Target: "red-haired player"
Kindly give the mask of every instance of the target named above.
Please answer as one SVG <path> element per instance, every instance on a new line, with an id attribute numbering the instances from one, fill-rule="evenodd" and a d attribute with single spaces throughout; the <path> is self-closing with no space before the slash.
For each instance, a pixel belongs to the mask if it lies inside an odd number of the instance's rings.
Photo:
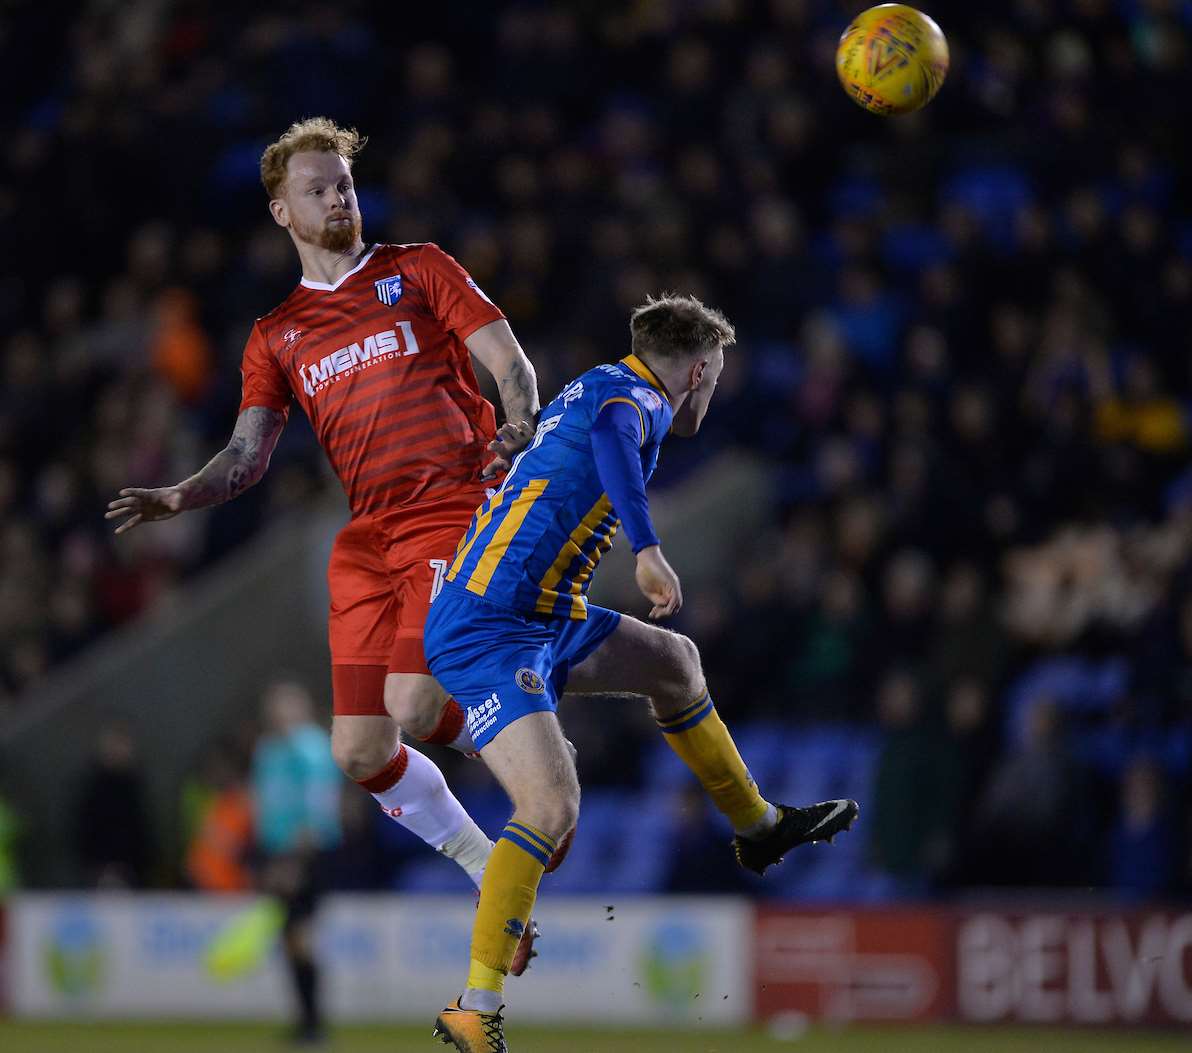
<path id="1" fill-rule="evenodd" d="M 329 564 L 333 706 L 332 753 L 343 772 L 371 792 L 388 814 L 463 867 L 478 885 L 492 845 L 455 799 L 433 762 L 400 742 L 402 726 L 421 740 L 472 750 L 462 712 L 429 674 L 421 640 L 428 606 L 475 508 L 485 499 L 485 480 L 502 472 L 531 437 L 539 405 L 534 370 L 502 315 L 454 259 L 432 244 L 364 244 L 351 164 L 364 142 L 325 117 L 297 122 L 262 154 L 261 173 L 272 217 L 290 233 L 302 265 L 302 281 L 278 308 L 256 321 L 244 351 L 242 403 L 231 441 L 201 471 L 176 485 L 155 489 L 126 488 L 110 504 L 107 519 L 123 519 L 116 532 L 232 499 L 263 477 L 294 397 L 305 412 L 348 496 L 352 517 L 337 537 Z M 493 408 L 479 392 L 469 355 L 474 355 L 496 378 L 507 421 L 497 433 Z M 524 969 L 533 939 L 525 940 L 519 965 Z"/>

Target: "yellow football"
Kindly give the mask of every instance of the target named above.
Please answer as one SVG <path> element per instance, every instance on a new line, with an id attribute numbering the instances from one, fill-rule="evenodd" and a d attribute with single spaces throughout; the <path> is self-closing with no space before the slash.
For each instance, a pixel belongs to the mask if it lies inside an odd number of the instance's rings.
<path id="1" fill-rule="evenodd" d="M 936 95 L 946 76 L 949 63 L 948 44 L 940 28 L 930 17 L 907 5 L 890 3 L 870 8 L 856 17 L 841 36 L 836 53 L 836 72 L 846 92 L 861 106 L 878 115 L 904 114 L 920 109 Z"/>

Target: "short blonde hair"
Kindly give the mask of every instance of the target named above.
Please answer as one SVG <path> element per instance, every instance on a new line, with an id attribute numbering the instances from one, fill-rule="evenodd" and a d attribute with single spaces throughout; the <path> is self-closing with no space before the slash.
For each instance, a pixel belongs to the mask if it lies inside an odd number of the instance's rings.
<path id="1" fill-rule="evenodd" d="M 635 354 L 650 354 L 665 358 L 679 358 L 695 353 L 712 353 L 718 347 L 728 347 L 735 343 L 735 329 L 721 311 L 705 306 L 697 297 L 665 293 L 658 297 L 648 296 L 646 302 L 632 312 L 630 322 L 632 349 Z"/>
<path id="2" fill-rule="evenodd" d="M 296 153 L 307 151 L 327 152 L 339 154 L 350 166 L 367 141 L 353 128 L 342 128 L 328 117 L 311 117 L 293 123 L 280 138 L 266 148 L 260 160 L 260 173 L 262 182 L 271 200 L 279 196 L 286 180 L 288 160 Z"/>

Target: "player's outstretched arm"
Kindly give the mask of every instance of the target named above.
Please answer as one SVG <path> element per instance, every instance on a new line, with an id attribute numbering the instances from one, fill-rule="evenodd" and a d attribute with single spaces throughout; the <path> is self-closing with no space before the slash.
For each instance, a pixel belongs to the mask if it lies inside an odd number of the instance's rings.
<path id="1" fill-rule="evenodd" d="M 653 605 L 649 616 L 655 620 L 675 614 L 683 604 L 679 578 L 662 554 L 659 538 L 651 521 L 639 448 L 645 440 L 645 419 L 639 407 L 623 397 L 609 399 L 601 408 L 590 432 L 590 441 L 599 477 L 636 554 L 635 578 L 640 591 Z"/>
<path id="2" fill-rule="evenodd" d="M 224 503 L 258 482 L 265 472 L 286 420 L 285 413 L 265 407 L 253 406 L 241 411 L 228 445 L 197 473 L 176 485 L 152 489 L 124 488 L 109 505 L 104 519 L 121 521 L 114 532 L 121 534 L 142 523 L 168 519 L 182 512 Z"/>
<path id="3" fill-rule="evenodd" d="M 486 478 L 508 469 L 514 457 L 529 444 L 534 434 L 536 417 L 540 408 L 535 370 L 506 321 L 499 320 L 482 327 L 464 341 L 469 350 L 493 376 L 497 383 L 506 420 L 488 448 L 496 455 L 482 473 Z"/>

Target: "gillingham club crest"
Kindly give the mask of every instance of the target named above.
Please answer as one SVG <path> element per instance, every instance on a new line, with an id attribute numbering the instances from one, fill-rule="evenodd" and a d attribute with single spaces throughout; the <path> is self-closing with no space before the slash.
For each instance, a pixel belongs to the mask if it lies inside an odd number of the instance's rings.
<path id="1" fill-rule="evenodd" d="M 376 281 L 374 285 L 377 297 L 380 302 L 388 306 L 395 304 L 402 296 L 402 276 L 398 274 Z"/>

